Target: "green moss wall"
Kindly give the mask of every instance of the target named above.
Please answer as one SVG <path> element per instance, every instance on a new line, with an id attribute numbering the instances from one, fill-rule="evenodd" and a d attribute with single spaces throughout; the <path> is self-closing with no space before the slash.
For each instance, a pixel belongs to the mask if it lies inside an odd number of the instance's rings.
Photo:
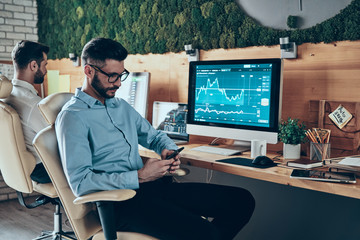
<path id="1" fill-rule="evenodd" d="M 175 52 L 183 51 L 184 45 L 190 43 L 197 48 L 204 50 L 222 48 L 232 48 L 263 45 L 274 45 L 279 43 L 279 37 L 289 36 L 290 40 L 300 44 L 306 42 L 330 42 L 344 40 L 360 40 L 360 0 L 355 0 L 346 8 L 334 17 L 311 28 L 302 30 L 297 29 L 289 31 L 276 30 L 260 26 L 252 19 L 244 14 L 233 0 L 214 0 L 210 1 L 200 0 L 38 0 L 38 29 L 39 41 L 52 47 L 48 58 L 55 59 L 67 57 L 69 52 L 80 54 L 84 44 L 91 39 L 99 36 L 114 39 L 120 42 L 128 49 L 131 54 L 137 54 Z"/>

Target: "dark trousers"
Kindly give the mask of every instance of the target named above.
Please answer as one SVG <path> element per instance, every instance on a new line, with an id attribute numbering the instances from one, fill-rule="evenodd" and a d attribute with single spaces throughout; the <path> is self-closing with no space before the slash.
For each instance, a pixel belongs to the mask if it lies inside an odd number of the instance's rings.
<path id="1" fill-rule="evenodd" d="M 197 239 L 195 240 L 229 239 L 233 239 L 236 235 L 247 223 L 252 215 L 255 206 L 255 202 L 250 192 L 244 189 L 233 187 L 199 183 L 166 183 L 160 180 L 141 184 L 134 198 L 123 202 L 116 203 L 117 222 L 118 230 L 144 233 L 163 240 L 176 239 L 183 240 Z M 210 221 L 202 217 L 210 217 L 214 219 Z"/>
<path id="2" fill-rule="evenodd" d="M 51 181 L 51 180 L 45 168 L 42 163 L 38 163 L 35 167 L 33 171 L 30 176 L 31 179 L 36 182 L 41 183 L 50 183 Z"/>

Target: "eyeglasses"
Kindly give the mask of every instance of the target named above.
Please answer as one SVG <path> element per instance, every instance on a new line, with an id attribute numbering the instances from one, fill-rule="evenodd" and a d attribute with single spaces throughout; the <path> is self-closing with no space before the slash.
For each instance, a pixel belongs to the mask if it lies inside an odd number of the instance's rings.
<path id="1" fill-rule="evenodd" d="M 129 76 L 129 72 L 125 69 L 124 70 L 121 74 L 117 74 L 115 73 L 109 74 L 100 69 L 99 67 L 91 64 L 86 64 L 88 65 L 95 69 L 97 71 L 107 76 L 108 78 L 108 82 L 111 83 L 115 83 L 120 77 L 120 81 L 122 82 L 125 81 L 128 76 Z"/>

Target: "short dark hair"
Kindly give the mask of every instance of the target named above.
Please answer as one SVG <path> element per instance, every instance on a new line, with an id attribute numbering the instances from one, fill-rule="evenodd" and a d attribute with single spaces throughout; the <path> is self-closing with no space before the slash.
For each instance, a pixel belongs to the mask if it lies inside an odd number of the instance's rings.
<path id="1" fill-rule="evenodd" d="M 91 40 L 85 45 L 83 49 L 81 59 L 82 57 L 82 64 L 85 65 L 89 63 L 96 64 L 100 65 L 100 66 L 104 65 L 106 59 L 111 59 L 119 61 L 125 60 L 128 54 L 127 50 L 118 42 L 111 39 L 103 38 L 96 38 Z"/>
<path id="2" fill-rule="evenodd" d="M 12 54 L 11 54 L 13 62 L 17 70 L 18 69 L 23 69 L 27 67 L 27 66 L 30 62 L 35 60 L 40 67 L 41 62 L 44 60 L 43 53 L 48 54 L 49 50 L 49 47 L 40 43 L 26 40 L 24 40 L 17 42 L 17 43 L 12 51 Z"/>

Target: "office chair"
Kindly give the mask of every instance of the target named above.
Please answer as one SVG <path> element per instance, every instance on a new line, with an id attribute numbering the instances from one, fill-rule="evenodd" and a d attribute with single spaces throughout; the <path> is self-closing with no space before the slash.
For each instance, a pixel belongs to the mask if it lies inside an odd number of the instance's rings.
<path id="1" fill-rule="evenodd" d="M 33 142 L 33 144 L 48 173 L 64 208 L 77 239 L 83 240 L 87 239 L 98 240 L 104 239 L 109 240 L 117 239 L 126 240 L 155 240 L 155 238 L 138 233 L 122 232 L 116 232 L 113 219 L 112 202 L 126 200 L 132 198 L 136 193 L 134 190 L 126 189 L 107 191 L 103 191 L 89 194 L 76 198 L 72 192 L 63 171 L 62 165 L 60 159 L 54 124 L 57 116 L 63 105 L 73 95 L 69 93 L 55 93 L 42 100 L 39 104 L 39 108 L 46 120 L 51 125 L 38 133 Z"/>
<path id="2" fill-rule="evenodd" d="M 50 238 L 54 239 L 58 239 L 61 237 L 68 239 L 74 239 L 67 233 L 62 231 L 60 205 L 55 189 L 51 183 L 43 184 L 38 183 L 31 180 L 30 175 L 35 167 L 36 163 L 35 157 L 26 148 L 21 122 L 17 112 L 10 106 L 2 101 L 0 101 L 0 153 L 0 169 L 5 183 L 16 191 L 20 204 L 30 209 L 46 204 L 50 202 L 55 205 L 54 222 L 54 227 L 53 231 L 43 231 L 41 236 L 34 238 L 37 240 Z M 13 87 L 11 82 L 4 76 L 0 74 L 0 99 L 5 99 L 10 96 Z M 33 202 L 31 203 L 26 203 L 23 193 L 28 194 L 32 193 L 34 191 L 43 195 Z"/>

